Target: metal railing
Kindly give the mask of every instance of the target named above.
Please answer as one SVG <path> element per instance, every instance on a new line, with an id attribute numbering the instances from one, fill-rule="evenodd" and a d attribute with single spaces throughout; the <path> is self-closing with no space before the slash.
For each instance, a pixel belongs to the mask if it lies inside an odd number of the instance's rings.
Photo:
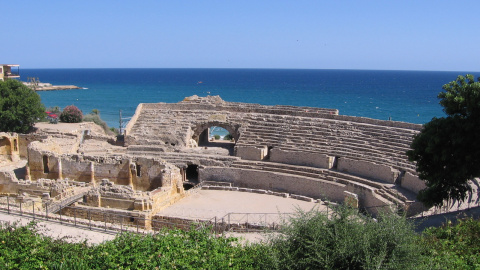
<path id="1" fill-rule="evenodd" d="M 152 218 L 148 218 L 143 215 L 146 213 L 114 209 L 59 205 L 53 206 L 41 201 L 29 200 L 28 201 L 18 200 L 14 197 L 6 196 L 8 197 L 0 197 L 0 210 L 9 214 L 30 218 L 33 220 L 43 220 L 73 226 L 84 229 L 103 231 L 109 233 L 116 233 L 126 231 L 140 233 L 152 233 L 160 231 L 164 228 L 171 228 L 188 230 L 194 228 L 210 228 L 212 232 L 218 233 L 229 232 L 256 232 L 273 231 L 278 230 L 281 226 L 287 222 L 289 218 L 294 216 L 294 213 L 227 213 L 220 217 L 216 215 L 209 219 L 204 219 L 188 217 L 160 216 L 158 214 Z M 324 211 L 328 216 L 335 211 L 327 207 Z M 383 205 L 375 207 L 378 209 L 387 209 L 391 205 Z M 447 212 L 445 207 L 438 212 Z"/>

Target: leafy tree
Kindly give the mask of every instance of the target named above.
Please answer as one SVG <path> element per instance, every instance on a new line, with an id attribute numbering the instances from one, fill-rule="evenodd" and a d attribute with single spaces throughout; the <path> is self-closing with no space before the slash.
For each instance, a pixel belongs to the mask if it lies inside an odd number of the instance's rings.
<path id="1" fill-rule="evenodd" d="M 43 118 L 45 115 L 45 109 L 38 94 L 17 80 L 7 80 L 5 81 L 0 81 L 0 131 L 25 133 L 30 129 L 39 118 Z"/>
<path id="2" fill-rule="evenodd" d="M 80 109 L 73 105 L 70 105 L 65 107 L 60 116 L 60 120 L 63 122 L 68 123 L 78 123 L 82 121 L 83 117 L 83 115 Z"/>
<path id="3" fill-rule="evenodd" d="M 421 132 L 415 136 L 407 155 L 410 161 L 415 161 L 419 177 L 426 181 L 426 188 L 418 193 L 418 197 L 427 207 L 443 205 L 444 201 L 450 199 L 463 201 L 471 190 L 468 180 L 480 176 L 480 141 L 475 137 L 480 131 L 480 82 L 474 80 L 473 74 L 464 76 L 459 76 L 456 80 L 442 86 L 444 91 L 439 93 L 440 103 L 448 117 L 433 118 L 429 123 L 425 124 Z"/>

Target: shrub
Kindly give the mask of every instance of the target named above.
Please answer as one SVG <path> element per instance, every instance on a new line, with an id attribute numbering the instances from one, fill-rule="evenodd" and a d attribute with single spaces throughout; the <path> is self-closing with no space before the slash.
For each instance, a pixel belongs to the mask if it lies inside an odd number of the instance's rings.
<path id="1" fill-rule="evenodd" d="M 219 140 L 220 139 L 220 135 L 216 134 L 214 136 L 215 140 Z"/>
<path id="2" fill-rule="evenodd" d="M 335 209 L 335 214 L 329 216 L 325 213 L 314 210 L 307 212 L 300 212 L 283 227 L 281 233 L 271 241 L 274 254 L 275 268 L 280 269 L 417 269 L 421 261 L 420 248 L 417 242 L 418 237 L 413 230 L 413 226 L 404 217 L 400 217 L 395 214 L 381 214 L 377 220 L 360 215 L 356 210 L 342 206 Z"/>
<path id="3" fill-rule="evenodd" d="M 101 119 L 99 114 L 97 113 L 93 113 L 93 110 L 92 113 L 85 115 L 83 119 L 84 122 L 93 122 L 98 125 L 108 134 L 112 131 L 105 122 Z"/>
<path id="4" fill-rule="evenodd" d="M 78 123 L 82 121 L 83 117 L 83 115 L 80 109 L 73 105 L 69 105 L 64 108 L 60 116 L 60 120 L 63 122 L 68 123 Z"/>
<path id="5" fill-rule="evenodd" d="M 79 243 L 69 243 L 62 240 L 56 240 L 36 234 L 36 224 L 25 226 L 0 225 L 0 269 L 7 269 L 265 269 L 255 263 L 264 260 L 267 254 L 264 247 L 260 245 L 244 246 L 238 244 L 236 238 L 219 237 L 211 234 L 209 228 L 197 229 L 193 226 L 189 231 L 175 230 L 164 230 L 156 234 L 143 235 L 130 233 L 118 234 L 115 239 L 96 245 L 89 245 L 85 242 Z"/>
<path id="6" fill-rule="evenodd" d="M 438 228 L 432 227 L 425 230 L 421 242 L 425 248 L 425 252 L 428 258 L 427 262 L 431 269 L 441 269 L 447 266 L 451 269 L 480 269 L 480 243 L 478 239 L 480 236 L 480 221 L 469 218 L 459 220 L 457 224 L 453 224 L 449 221 L 443 226 Z"/>
<path id="7" fill-rule="evenodd" d="M 233 137 L 230 133 L 224 136 L 224 140 L 232 140 L 233 138 Z"/>

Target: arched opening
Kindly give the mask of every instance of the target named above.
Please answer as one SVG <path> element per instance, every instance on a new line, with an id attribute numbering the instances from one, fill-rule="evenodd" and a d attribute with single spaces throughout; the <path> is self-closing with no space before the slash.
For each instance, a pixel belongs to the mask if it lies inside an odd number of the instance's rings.
<path id="1" fill-rule="evenodd" d="M 219 122 L 202 123 L 195 128 L 194 129 L 194 133 L 192 139 L 196 141 L 198 146 L 202 148 L 206 149 L 206 151 L 215 151 L 215 154 L 234 155 L 234 147 L 239 137 L 238 128 Z"/>
<path id="2" fill-rule="evenodd" d="M 10 140 L 6 137 L 1 137 L 0 140 L 0 154 L 4 154 L 9 155 L 11 154 Z"/>

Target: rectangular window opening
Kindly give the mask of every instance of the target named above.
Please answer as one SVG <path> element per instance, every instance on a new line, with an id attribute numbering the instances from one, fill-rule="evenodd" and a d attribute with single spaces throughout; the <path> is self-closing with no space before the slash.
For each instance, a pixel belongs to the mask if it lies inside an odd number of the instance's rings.
<path id="1" fill-rule="evenodd" d="M 136 175 L 137 177 L 141 177 L 141 165 L 137 164 L 136 165 Z"/>
<path id="2" fill-rule="evenodd" d="M 49 156 L 44 155 L 43 158 L 43 167 L 44 173 L 49 173 L 48 157 Z"/>

